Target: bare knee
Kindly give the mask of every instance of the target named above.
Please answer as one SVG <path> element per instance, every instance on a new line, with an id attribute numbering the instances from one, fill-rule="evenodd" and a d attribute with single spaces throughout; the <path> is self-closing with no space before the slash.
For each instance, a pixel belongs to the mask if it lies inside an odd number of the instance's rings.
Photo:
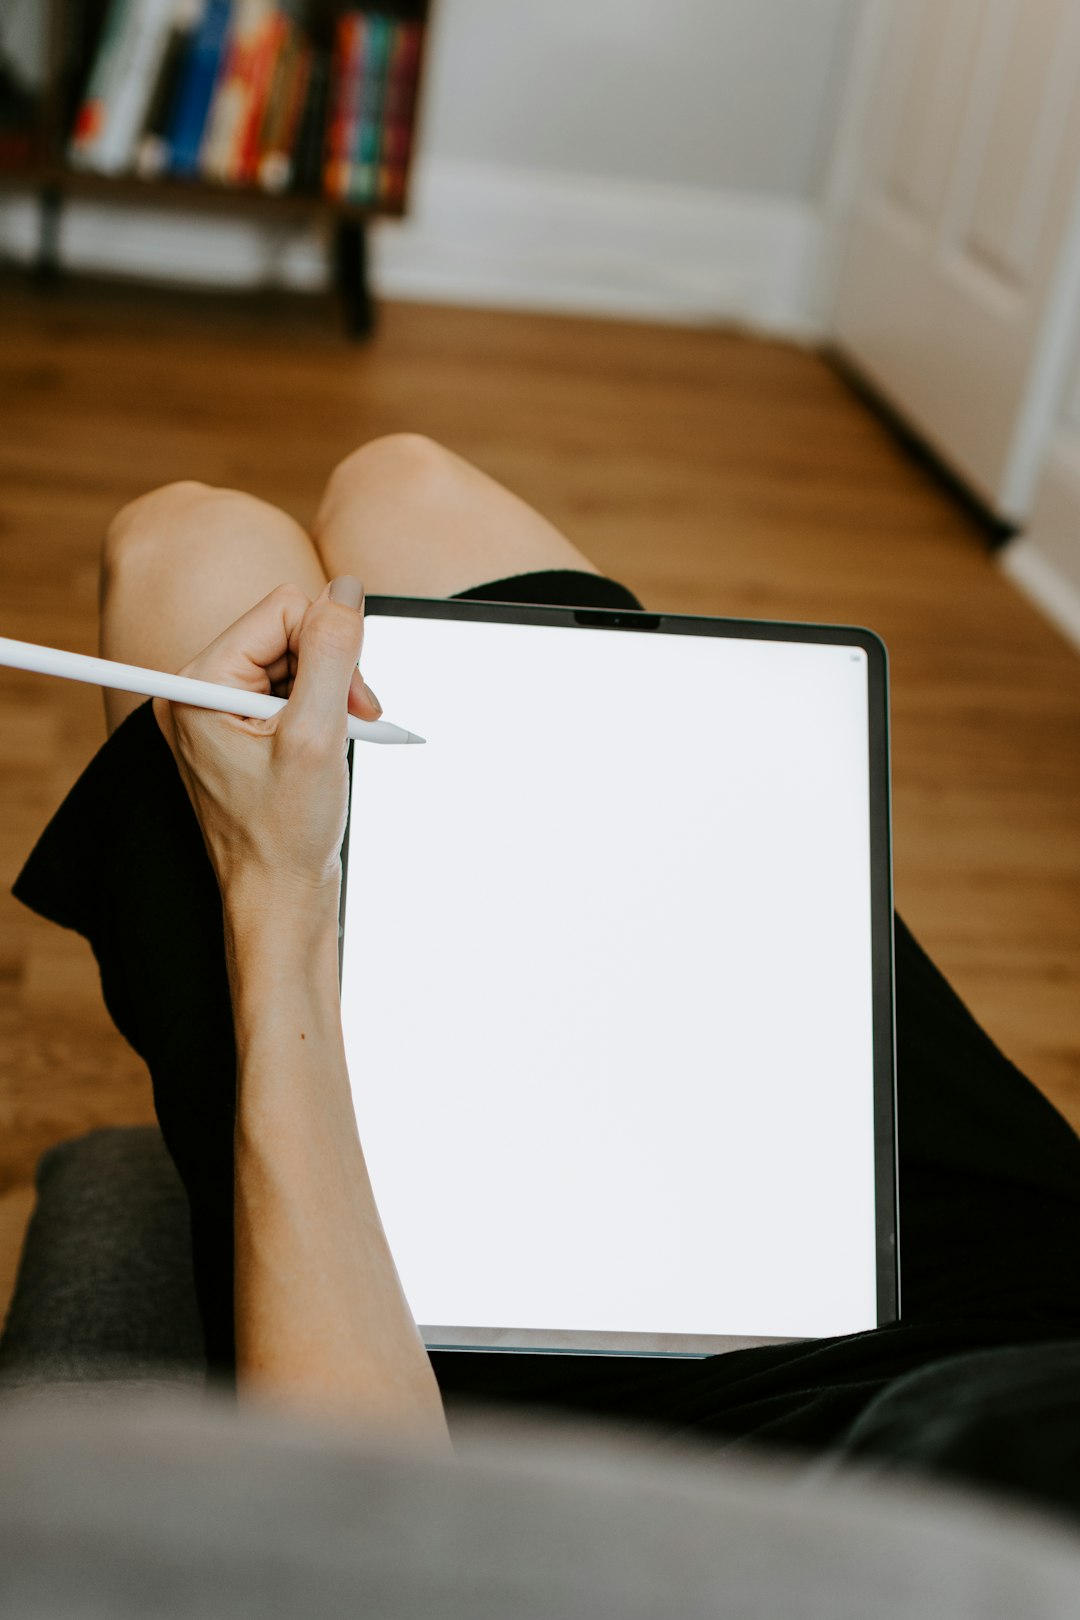
<path id="1" fill-rule="evenodd" d="M 177 518 L 188 514 L 203 500 L 214 493 L 210 486 L 193 480 L 182 480 L 154 489 L 129 502 L 114 516 L 105 533 L 102 550 L 102 566 L 105 573 L 111 573 L 135 551 L 159 542 L 166 530 L 171 530 Z"/>
<path id="2" fill-rule="evenodd" d="M 132 501 L 118 512 L 106 530 L 102 551 L 102 572 L 106 579 L 135 559 L 147 560 L 160 550 L 172 552 L 187 539 L 194 540 L 222 522 L 236 523 L 256 501 L 240 491 L 217 488 L 195 480 L 180 480 L 152 490 Z"/>
<path id="3" fill-rule="evenodd" d="M 468 466 L 458 456 L 431 438 L 418 433 L 401 432 L 386 435 L 366 443 L 344 458 L 334 469 L 328 481 L 325 504 L 328 509 L 362 489 L 370 490 L 373 485 L 397 484 L 412 495 L 444 490 L 448 484 L 459 479 Z"/>

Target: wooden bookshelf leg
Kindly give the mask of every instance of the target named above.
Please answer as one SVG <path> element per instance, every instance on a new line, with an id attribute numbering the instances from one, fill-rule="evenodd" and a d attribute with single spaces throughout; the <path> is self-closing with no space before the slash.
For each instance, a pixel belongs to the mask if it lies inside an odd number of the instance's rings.
<path id="1" fill-rule="evenodd" d="M 38 248 L 34 266 L 34 275 L 40 286 L 51 286 L 58 280 L 60 273 L 60 256 L 59 249 L 60 223 L 63 197 L 59 187 L 44 187 L 39 194 L 39 221 Z"/>
<path id="2" fill-rule="evenodd" d="M 355 339 L 368 338 L 373 334 L 376 322 L 376 309 L 369 285 L 366 228 L 363 222 L 354 220 L 339 220 L 336 227 L 335 242 L 335 278 L 342 306 L 346 334 Z"/>

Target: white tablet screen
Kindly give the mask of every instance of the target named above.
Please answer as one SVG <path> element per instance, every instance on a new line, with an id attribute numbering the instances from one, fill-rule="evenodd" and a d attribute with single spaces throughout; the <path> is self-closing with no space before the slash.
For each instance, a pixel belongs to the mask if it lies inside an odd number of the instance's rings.
<path id="1" fill-rule="evenodd" d="M 877 1323 L 876 1297 L 867 654 L 851 646 L 371 615 L 363 666 L 391 718 L 428 738 L 425 747 L 355 746 L 342 983 L 343 1026 L 357 1118 L 381 1215 L 414 1316 L 423 1325 L 562 1333 L 805 1337 L 861 1331 Z"/>

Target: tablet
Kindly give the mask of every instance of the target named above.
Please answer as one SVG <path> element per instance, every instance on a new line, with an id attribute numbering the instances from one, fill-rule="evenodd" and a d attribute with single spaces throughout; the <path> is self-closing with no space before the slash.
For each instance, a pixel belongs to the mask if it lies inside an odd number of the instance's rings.
<path id="1" fill-rule="evenodd" d="M 342 908 L 341 1004 L 356 1117 L 379 1209 L 410 1306 L 429 1348 L 700 1356 L 755 1344 L 856 1333 L 895 1319 L 898 1303 L 886 659 L 883 644 L 867 630 L 611 611 L 369 597 L 363 666 L 394 720 L 426 737 L 426 746 L 354 748 Z"/>

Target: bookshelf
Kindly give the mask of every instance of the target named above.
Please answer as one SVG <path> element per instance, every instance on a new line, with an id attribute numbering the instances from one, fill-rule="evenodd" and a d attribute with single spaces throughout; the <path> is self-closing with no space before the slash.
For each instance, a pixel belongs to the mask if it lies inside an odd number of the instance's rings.
<path id="1" fill-rule="evenodd" d="M 332 229 L 334 279 L 348 335 L 359 338 L 371 333 L 376 315 L 367 277 L 367 226 L 375 216 L 401 217 L 406 211 L 430 0 L 381 0 L 368 6 L 340 0 L 254 0 L 255 15 L 279 17 L 308 64 L 294 92 L 282 67 L 282 96 L 294 95 L 293 141 L 306 137 L 302 173 L 295 146 L 286 165 L 294 170 L 284 182 L 279 168 L 270 188 L 263 153 L 253 174 L 255 128 L 266 134 L 277 58 L 265 54 L 261 92 L 253 92 L 248 107 L 246 163 L 241 166 L 236 141 L 225 155 L 230 177 L 205 172 L 214 98 L 225 81 L 230 39 L 249 0 L 190 0 L 190 16 L 205 21 L 208 6 L 229 17 L 202 133 L 198 163 L 181 172 L 136 172 L 136 149 L 107 172 L 73 150 L 76 127 L 85 128 L 87 95 L 116 0 L 47 0 L 43 84 L 25 136 L 0 130 L 0 187 L 32 191 L 39 201 L 39 225 L 35 272 L 46 285 L 60 275 L 59 230 L 66 199 L 81 197 L 263 217 L 323 218 Z M 194 36 L 192 31 L 178 41 L 172 79 L 179 83 Z M 356 140 L 369 141 L 362 170 L 357 167 Z M 154 69 L 166 90 L 163 46 Z M 183 0 L 150 0 L 159 6 L 183 11 Z M 364 114 L 365 106 L 387 111 L 382 125 L 379 112 Z M 125 0 L 128 8 L 142 6 L 146 0 Z M 154 115 L 147 108 L 140 131 Z M 347 76 L 356 72 L 351 93 Z M 172 87 L 174 116 L 178 90 Z M 159 111 L 158 127 L 169 119 Z"/>

